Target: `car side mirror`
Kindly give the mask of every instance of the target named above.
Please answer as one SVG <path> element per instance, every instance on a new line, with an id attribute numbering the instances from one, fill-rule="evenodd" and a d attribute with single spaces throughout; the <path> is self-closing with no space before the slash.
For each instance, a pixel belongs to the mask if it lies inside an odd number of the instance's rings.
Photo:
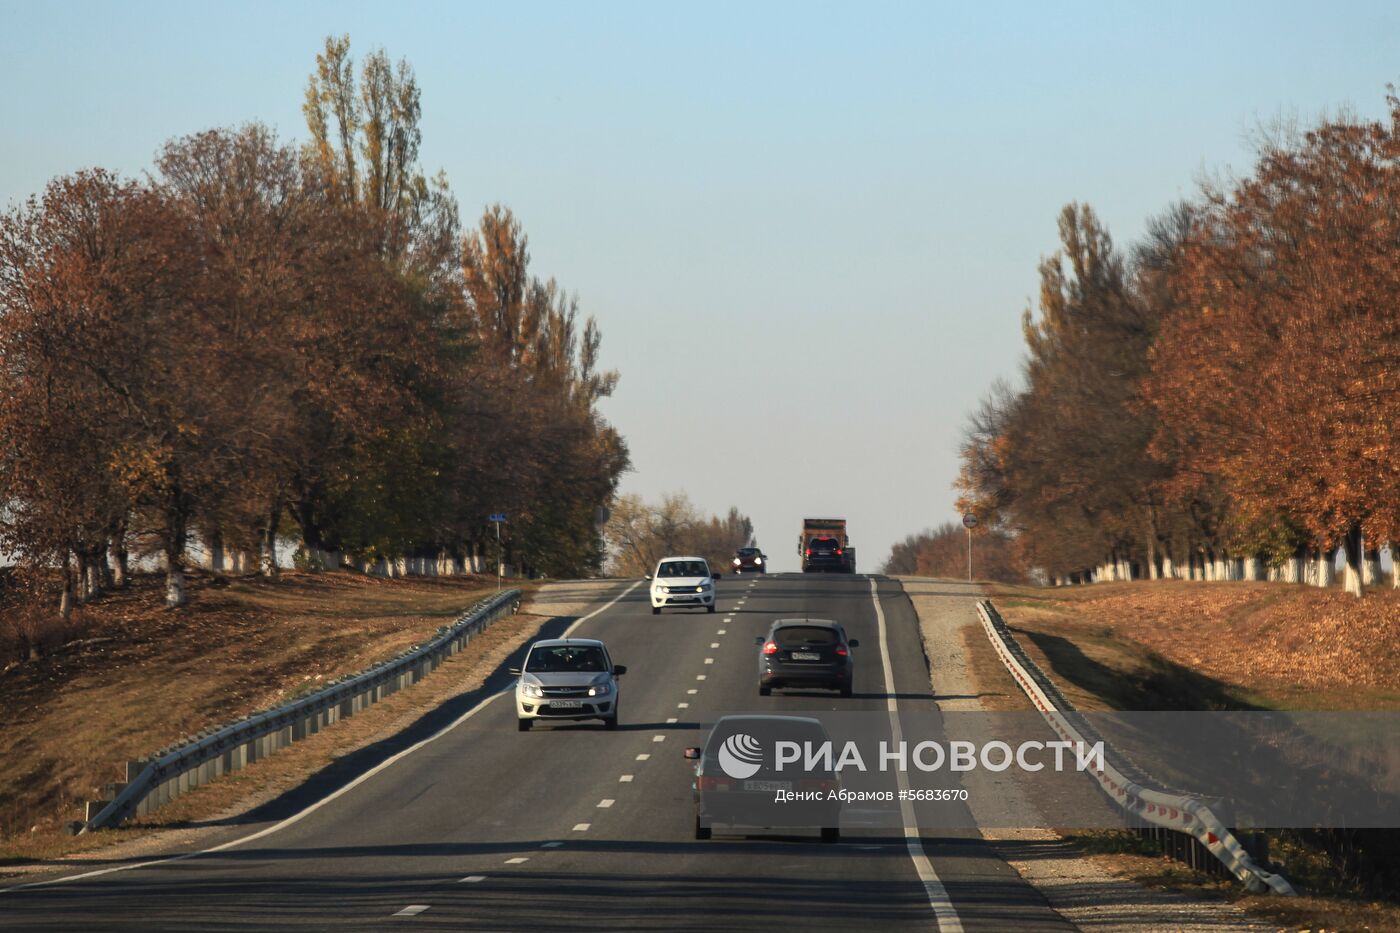
<path id="1" fill-rule="evenodd" d="M 698 760 L 701 755 L 701 749 L 697 747 L 688 747 L 684 749 L 684 757 L 688 760 Z"/>
<path id="2" fill-rule="evenodd" d="M 652 575 L 650 574 L 645 574 L 644 577 L 645 580 L 650 580 L 652 579 Z"/>
<path id="3" fill-rule="evenodd" d="M 762 636 L 756 636 L 754 640 L 755 645 L 762 646 L 765 640 Z"/>
<path id="4" fill-rule="evenodd" d="M 518 676 L 522 674 L 521 668 L 517 667 L 508 668 L 508 673 L 514 676 Z"/>
<path id="5" fill-rule="evenodd" d="M 859 647 L 859 639 L 850 639 L 848 642 L 848 646 L 852 648 Z"/>
<path id="6" fill-rule="evenodd" d="M 621 676 L 627 673 L 627 667 L 624 665 L 615 665 L 613 669 L 613 676 Z"/>

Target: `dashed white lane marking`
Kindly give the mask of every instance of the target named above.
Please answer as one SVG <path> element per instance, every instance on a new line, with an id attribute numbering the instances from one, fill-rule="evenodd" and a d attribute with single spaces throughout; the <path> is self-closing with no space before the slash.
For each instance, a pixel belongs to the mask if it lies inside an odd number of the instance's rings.
<path id="1" fill-rule="evenodd" d="M 422 913 L 428 910 L 431 905 L 410 905 L 392 915 L 396 917 L 411 917 Z"/>
<path id="2" fill-rule="evenodd" d="M 696 676 L 696 681 L 702 681 L 706 680 L 707 675 L 701 674 Z"/>
<path id="3" fill-rule="evenodd" d="M 901 811 L 906 848 L 925 889 L 927 899 L 940 933 L 963 933 L 963 926 L 946 889 L 933 866 L 924 848 L 916 814 L 909 801 L 901 801 Z M 897 747 L 903 738 L 889 648 L 886 621 L 880 601 L 876 580 L 870 579 L 870 591 L 876 618 L 885 688 L 887 693 L 887 709 L 892 735 L 892 743 Z M 903 771 L 896 771 L 900 792 L 908 791 L 907 777 Z"/>
<path id="4" fill-rule="evenodd" d="M 615 804 L 615 800 L 610 798 L 606 798 L 599 801 L 597 808 L 610 808 Z"/>
<path id="5" fill-rule="evenodd" d="M 725 617 L 725 623 L 731 623 L 733 619 L 732 620 L 732 615 Z"/>
<path id="6" fill-rule="evenodd" d="M 713 649 L 720 647 L 720 643 L 718 642 L 713 642 L 710 644 L 710 648 Z"/>
<path id="7" fill-rule="evenodd" d="M 542 844 L 541 848 L 557 848 L 562 846 L 564 844 L 560 841 L 550 841 Z"/>
<path id="8" fill-rule="evenodd" d="M 486 880 L 487 876 L 483 875 L 471 875 L 463 878 L 459 879 L 459 883 L 479 883 Z"/>
<path id="9" fill-rule="evenodd" d="M 727 633 L 727 629 L 722 628 L 717 630 L 717 635 L 724 635 Z"/>
<path id="10" fill-rule="evenodd" d="M 437 732 L 398 752 L 331 793 L 282 821 L 243 837 L 206 849 L 150 861 L 131 863 L 85 872 L 45 881 L 33 882 L 0 889 L 0 895 L 19 890 L 67 883 L 105 875 L 189 860 L 205 855 L 228 850 L 266 837 L 295 824 L 387 769 L 399 761 L 451 732 L 486 708 L 494 701 L 513 692 L 513 687 L 507 687 L 483 700 Z M 607 603 L 575 621 L 564 633 L 565 638 L 581 625 L 615 605 L 644 581 L 636 581 Z"/>
<path id="11" fill-rule="evenodd" d="M 673 724 L 678 722 L 678 719 L 675 717 L 671 717 L 666 720 L 667 724 Z"/>
<path id="12" fill-rule="evenodd" d="M 578 832 L 585 832 L 590 828 L 591 824 L 586 822 L 582 823 L 579 823 L 573 826 L 573 831 Z"/>
<path id="13" fill-rule="evenodd" d="M 704 663 L 711 666 L 714 662 L 714 657 L 708 657 L 704 659 Z"/>
<path id="14" fill-rule="evenodd" d="M 637 755 L 635 760 L 640 761 L 644 761 L 649 760 L 651 754 L 647 753 L 641 753 Z"/>
<path id="15" fill-rule="evenodd" d="M 513 857 L 505 861 L 505 864 L 520 864 L 525 862 L 530 859 L 527 857 Z"/>
<path id="16" fill-rule="evenodd" d="M 653 742 L 657 743 L 665 741 L 666 736 L 662 734 L 657 735 L 653 736 Z"/>
<path id="17" fill-rule="evenodd" d="M 681 702 L 677 704 L 677 709 L 686 709 L 690 706 L 688 702 Z"/>
<path id="18" fill-rule="evenodd" d="M 688 689 L 687 692 L 688 695 L 695 695 L 699 692 L 698 691 L 697 689 Z"/>
<path id="19" fill-rule="evenodd" d="M 619 778 L 619 782 L 628 783 L 633 781 L 635 775 L 629 774 L 622 774 Z"/>

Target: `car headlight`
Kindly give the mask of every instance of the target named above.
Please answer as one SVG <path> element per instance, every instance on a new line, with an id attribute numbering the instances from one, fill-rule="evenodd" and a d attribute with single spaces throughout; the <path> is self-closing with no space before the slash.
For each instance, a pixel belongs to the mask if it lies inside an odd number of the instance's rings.
<path id="1" fill-rule="evenodd" d="M 525 696 L 535 698 L 542 698 L 544 695 L 542 689 L 539 685 L 530 683 L 521 683 L 521 693 Z"/>
<path id="2" fill-rule="evenodd" d="M 741 563 L 741 559 L 737 557 L 733 559 L 733 564 L 736 565 L 740 565 Z"/>
<path id="3" fill-rule="evenodd" d="M 589 687 L 587 694 L 589 697 L 604 695 L 610 692 L 611 686 L 606 683 Z"/>
<path id="4" fill-rule="evenodd" d="M 761 565 L 763 563 L 763 559 L 760 557 L 755 557 L 753 562 L 757 565 Z"/>

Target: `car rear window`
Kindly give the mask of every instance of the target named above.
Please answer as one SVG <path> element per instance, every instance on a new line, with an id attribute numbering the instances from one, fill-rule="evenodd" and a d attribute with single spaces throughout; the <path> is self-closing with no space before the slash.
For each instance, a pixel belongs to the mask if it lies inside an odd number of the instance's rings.
<path id="1" fill-rule="evenodd" d="M 838 637 L 835 629 L 827 627 L 807 626 L 787 626 L 776 630 L 773 637 L 776 643 L 783 648 L 790 648 L 816 646 L 830 646 L 838 643 Z"/>
<path id="2" fill-rule="evenodd" d="M 808 543 L 812 547 L 830 547 L 834 548 L 839 546 L 837 539 L 829 538 L 814 538 Z"/>
<path id="3" fill-rule="evenodd" d="M 702 561 L 672 561 L 661 563 L 656 576 L 663 577 L 700 577 L 709 575 L 708 566 Z"/>
<path id="4" fill-rule="evenodd" d="M 551 646 L 534 648 L 530 653 L 525 670 L 532 673 L 603 672 L 606 668 L 603 652 L 598 647 L 588 646 Z"/>

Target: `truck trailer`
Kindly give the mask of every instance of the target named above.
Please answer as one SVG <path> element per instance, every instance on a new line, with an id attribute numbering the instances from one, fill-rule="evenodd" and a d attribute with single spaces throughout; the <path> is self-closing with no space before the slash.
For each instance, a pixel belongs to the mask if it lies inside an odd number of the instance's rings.
<path id="1" fill-rule="evenodd" d="M 847 521 L 842 518 L 805 518 L 797 549 L 801 560 L 802 573 L 828 572 L 855 573 L 855 553 L 846 531 Z"/>

